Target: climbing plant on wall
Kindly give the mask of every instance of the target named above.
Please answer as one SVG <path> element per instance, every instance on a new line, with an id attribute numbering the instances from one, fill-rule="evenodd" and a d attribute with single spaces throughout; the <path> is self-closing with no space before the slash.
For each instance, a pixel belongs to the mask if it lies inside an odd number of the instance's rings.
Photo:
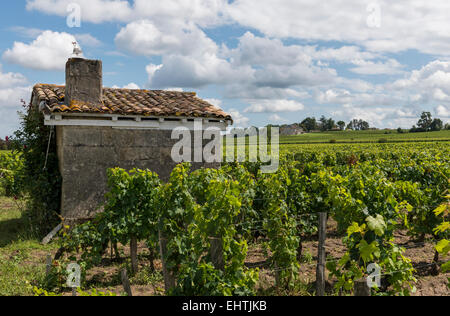
<path id="1" fill-rule="evenodd" d="M 40 235 L 47 233 L 57 224 L 60 211 L 61 181 L 58 165 L 58 160 L 56 148 L 56 132 L 50 127 L 44 125 L 44 119 L 42 114 L 37 108 L 22 101 L 24 111 L 20 113 L 21 120 L 20 127 L 15 133 L 14 142 L 14 150 L 21 152 L 23 158 L 24 164 L 22 175 L 22 190 L 28 196 L 27 203 L 27 216 L 29 217 L 33 233 Z"/>

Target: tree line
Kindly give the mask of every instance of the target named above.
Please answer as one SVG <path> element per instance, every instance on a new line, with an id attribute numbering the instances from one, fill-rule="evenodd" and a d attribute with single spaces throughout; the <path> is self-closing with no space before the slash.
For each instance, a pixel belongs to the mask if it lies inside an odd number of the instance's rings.
<path id="1" fill-rule="evenodd" d="M 322 131 L 322 132 L 326 131 L 341 130 L 341 131 L 348 130 L 366 130 L 370 129 L 370 125 L 368 122 L 361 119 L 355 119 L 351 120 L 348 124 L 341 120 L 336 122 L 334 119 L 323 116 L 318 120 L 314 117 L 308 117 L 303 120 L 299 125 L 302 129 L 308 132 L 315 131 Z"/>
<path id="2" fill-rule="evenodd" d="M 324 132 L 327 131 L 347 130 L 360 131 L 369 130 L 371 127 L 369 123 L 361 119 L 353 119 L 348 123 L 341 120 L 336 122 L 333 118 L 328 118 L 323 116 L 318 120 L 314 117 L 308 117 L 298 124 L 305 132 L 320 131 Z M 408 132 L 424 132 L 446 130 L 450 130 L 450 123 L 445 124 L 440 118 L 433 118 L 430 112 L 422 112 L 421 116 L 417 124 L 412 127 Z M 398 131 L 401 132 L 405 132 L 399 126 Z"/>
<path id="3" fill-rule="evenodd" d="M 439 131 L 444 129 L 449 130 L 450 130 L 450 124 L 444 124 L 442 120 L 438 118 L 433 119 L 431 113 L 429 112 L 422 112 L 421 116 L 417 123 L 417 127 L 415 124 L 410 130 L 410 132 L 420 132 Z"/>

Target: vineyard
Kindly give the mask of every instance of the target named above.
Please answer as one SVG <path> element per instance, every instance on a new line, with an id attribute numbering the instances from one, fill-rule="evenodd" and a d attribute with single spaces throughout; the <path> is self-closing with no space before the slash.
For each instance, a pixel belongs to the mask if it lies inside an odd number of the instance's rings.
<path id="1" fill-rule="evenodd" d="M 449 245 L 450 171 L 450 145 L 438 142 L 406 144 L 283 145 L 279 171 L 274 174 L 262 174 L 258 163 L 225 164 L 219 169 L 206 169 L 191 171 L 189 163 L 176 166 L 167 184 L 151 171 L 114 169 L 108 170 L 109 190 L 103 212 L 90 221 L 71 228 L 66 226 L 52 246 L 52 256 L 45 275 L 29 284 L 36 295 L 60 295 L 66 293 L 67 265 L 76 261 L 82 268 L 81 289 L 86 291 L 101 290 L 121 293 L 120 271 L 126 270 L 134 286 L 150 285 L 152 295 L 220 296 L 225 295 L 316 295 L 316 262 L 319 219 L 325 216 L 328 239 L 326 243 L 326 295 L 354 295 L 355 284 L 373 274 L 380 281 L 371 288 L 371 295 L 413 295 L 421 278 L 432 277 L 444 278 L 447 288 L 450 265 L 448 259 Z M 2 154 L 0 184 L 4 194 L 19 198 L 17 186 L 20 181 L 20 158 L 11 154 Z M 408 257 L 412 249 L 424 249 L 420 260 Z M 45 265 L 45 256 L 38 262 Z"/>

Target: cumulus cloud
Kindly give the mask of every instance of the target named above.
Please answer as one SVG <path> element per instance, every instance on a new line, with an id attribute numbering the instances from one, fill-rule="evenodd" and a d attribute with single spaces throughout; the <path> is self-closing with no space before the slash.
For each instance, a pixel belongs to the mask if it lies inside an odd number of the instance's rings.
<path id="1" fill-rule="evenodd" d="M 275 7 L 272 0 L 197 0 L 193 1 L 177 0 L 166 1 L 154 0 L 136 0 L 132 2 L 124 0 L 77 0 L 82 12 L 82 21 L 93 23 L 114 22 L 132 22 L 138 19 L 149 19 L 158 24 L 171 20 L 177 23 L 191 22 L 202 27 L 211 27 L 226 24 L 236 24 L 254 29 L 272 38 L 292 38 L 313 41 L 328 41 L 352 43 L 362 46 L 373 52 L 396 52 L 415 49 L 423 53 L 449 56 L 450 46 L 450 35 L 447 31 L 450 27 L 448 16 L 450 9 L 450 3 L 445 0 L 426 1 L 422 0 L 411 1 L 407 0 L 377 0 L 381 14 L 381 24 L 379 28 L 370 27 L 367 22 L 371 13 L 367 11 L 368 1 L 329 0 L 326 5 L 317 5 L 307 0 L 278 0 Z M 67 17 L 67 6 L 74 0 L 27 0 L 27 10 L 34 10 L 63 17 Z M 346 55 L 344 49 L 339 55 Z"/>
<path id="2" fill-rule="evenodd" d="M 349 69 L 355 73 L 365 75 L 383 75 L 381 74 L 392 75 L 401 74 L 405 72 L 401 69 L 404 67 L 397 60 L 393 59 L 389 59 L 386 61 L 381 61 L 377 62 L 365 60 L 357 59 L 352 61 L 352 62 L 356 67 Z"/>
<path id="3" fill-rule="evenodd" d="M 419 110 L 415 109 L 399 107 L 374 107 L 370 108 L 357 106 L 350 104 L 345 104 L 340 108 L 332 112 L 332 115 L 349 122 L 352 119 L 362 119 L 368 121 L 371 126 L 409 127 L 416 122 L 419 114 Z"/>
<path id="4" fill-rule="evenodd" d="M 190 20 L 197 24 L 204 26 L 216 25 L 220 23 L 224 20 L 223 15 L 224 8 L 227 4 L 227 0 L 197 0 L 193 1 L 177 0 L 164 1 L 156 0 L 136 0 L 132 3 L 126 0 L 27 0 L 27 9 L 38 11 L 63 17 L 67 17 L 67 9 L 68 5 L 75 2 L 81 6 L 82 22 L 98 23 L 109 22 L 130 22 L 137 19 L 148 18 L 162 22 L 171 19 L 183 21 Z"/>
<path id="5" fill-rule="evenodd" d="M 441 102 L 443 101 L 450 102 L 450 62 L 446 62 L 438 60 L 435 60 L 424 66 L 421 69 L 412 71 L 410 74 L 403 79 L 398 80 L 388 86 L 393 90 L 401 90 L 410 94 L 412 102 L 418 103 L 419 102 Z"/>
<path id="6" fill-rule="evenodd" d="M 234 126 L 243 127 L 247 127 L 249 123 L 250 119 L 241 114 L 240 111 L 239 111 L 235 109 L 231 109 L 226 112 L 232 116 L 234 122 Z"/>
<path id="7" fill-rule="evenodd" d="M 289 121 L 281 117 L 277 114 L 272 114 L 274 115 L 269 116 L 269 120 L 272 122 L 280 123 Z"/>
<path id="8" fill-rule="evenodd" d="M 209 38 L 196 26 L 192 24 L 188 24 L 182 25 L 169 23 L 159 24 L 157 26 L 152 22 L 148 20 L 141 20 L 129 24 L 122 28 L 115 38 L 116 46 L 121 50 L 130 52 L 137 55 L 148 56 L 171 54 L 177 54 L 185 56 L 197 55 L 207 52 L 214 53 L 217 48 L 215 43 Z"/>
<path id="9" fill-rule="evenodd" d="M 132 82 L 122 87 L 124 89 L 140 89 L 139 85 L 136 84 Z M 111 87 L 114 88 L 116 89 L 121 87 L 118 87 L 120 86 L 115 85 Z"/>
<path id="10" fill-rule="evenodd" d="M 450 118 L 450 106 L 446 105 L 440 105 L 435 108 L 435 114 L 440 117 L 446 118 Z"/>
<path id="11" fill-rule="evenodd" d="M 319 91 L 316 97 L 317 102 L 321 104 L 329 103 L 336 104 L 343 104 L 351 102 L 353 98 L 351 93 L 347 90 L 343 89 L 328 89 L 330 90 L 323 91 Z"/>
<path id="12" fill-rule="evenodd" d="M 76 34 L 74 35 L 78 43 L 81 45 L 89 47 L 98 47 L 102 46 L 103 43 L 101 41 L 90 34 L 86 33 L 82 33 L 84 34 Z"/>
<path id="13" fill-rule="evenodd" d="M 344 46 L 337 48 L 317 48 L 317 46 L 305 46 L 304 49 L 305 52 L 315 59 L 323 61 L 334 61 L 342 63 L 350 63 L 356 60 L 369 60 L 379 58 L 383 56 L 378 53 L 363 51 L 360 47 L 354 46 Z"/>
<path id="14" fill-rule="evenodd" d="M 13 72 L 3 73 L 2 70 L 2 66 L 0 63 L 0 89 L 11 88 L 17 86 L 23 85 L 27 83 L 27 79 L 22 74 L 18 73 L 11 73 Z"/>
<path id="15" fill-rule="evenodd" d="M 3 58 L 8 62 L 20 65 L 24 67 L 39 70 L 63 70 L 68 57 L 72 54 L 73 50 L 72 42 L 76 41 L 75 37 L 67 33 L 62 33 L 49 31 L 45 31 L 35 39 L 35 40 L 28 44 L 21 42 L 14 42 L 13 47 L 5 51 Z"/>
<path id="16" fill-rule="evenodd" d="M 293 99 L 291 98 L 300 99 L 306 99 L 311 96 L 309 92 L 304 89 L 298 88 L 289 88 L 267 87 L 255 87 L 251 82 L 248 84 L 230 84 L 225 87 L 225 93 L 228 98 L 237 99 Z"/>
<path id="17" fill-rule="evenodd" d="M 235 0 L 226 7 L 226 13 L 234 21 L 244 26 L 253 28 L 271 37 L 286 38 L 296 38 L 308 40 L 350 42 L 357 43 L 375 52 L 396 52 L 415 49 L 423 53 L 449 55 L 450 47 L 450 35 L 447 31 L 450 26 L 448 15 L 450 8 L 450 2 L 443 0 L 430 1 L 420 0 L 416 1 L 400 0 L 394 2 L 387 0 L 377 0 L 381 13 L 381 23 L 380 28 L 369 27 L 367 21 L 370 15 L 367 9 L 368 2 L 362 1 L 335 0 L 327 1 L 326 5 L 317 5 L 307 0 L 279 0 L 275 7 L 272 0 Z"/>
<path id="18" fill-rule="evenodd" d="M 94 23 L 99 23 L 115 21 L 126 21 L 133 17 L 133 10 L 129 2 L 125 0 L 79 0 L 75 1 L 71 0 L 27 0 L 26 10 L 34 10 L 49 14 L 65 17 L 68 15 L 68 5 L 74 3 L 79 4 L 81 8 L 81 15 L 82 21 Z"/>
<path id="19" fill-rule="evenodd" d="M 367 2 L 356 1 L 332 0 L 321 6 L 305 0 L 278 0 L 276 6 L 269 0 L 174 0 L 170 1 L 142 0 L 76 0 L 82 10 L 82 23 L 120 22 L 122 26 L 115 37 L 116 51 L 105 53 L 116 56 L 137 55 L 150 58 L 145 69 L 148 75 L 148 87 L 158 89 L 173 87 L 180 89 L 196 89 L 218 84 L 225 100 L 237 99 L 249 105 L 244 113 L 270 113 L 300 111 L 310 102 L 320 103 L 324 109 L 339 106 L 338 112 L 344 117 L 358 114 L 382 125 L 409 122 L 419 110 L 433 109 L 444 117 L 450 103 L 450 65 L 445 60 L 450 54 L 450 21 L 447 16 L 450 9 L 450 2 L 441 0 L 430 1 L 378 0 L 382 15 L 381 28 L 370 28 L 367 24 Z M 52 38 L 51 44 L 47 44 L 44 37 L 47 31 L 37 37 L 39 29 L 18 28 L 14 31 L 35 39 L 32 43 L 17 43 L 2 56 L 6 61 L 37 69 L 63 69 L 66 57 L 72 52 L 71 39 L 66 49 Z M 395 53 L 416 49 L 419 53 L 445 56 L 417 70 L 408 72 Z M 252 30 L 236 38 L 236 44 L 221 43 L 208 36 L 208 30 L 221 25 L 235 25 Z M 27 0 L 27 9 L 67 17 L 67 4 L 74 0 Z M 102 43 L 90 34 L 77 34 L 76 38 L 84 46 L 98 47 Z M 360 76 L 384 75 L 395 77 L 389 82 L 361 80 Z M 248 119 L 236 110 L 239 118 L 248 123 Z M 67 33 L 54 33 L 60 37 Z M 402 106 L 412 109 L 409 113 Z"/>
<path id="20" fill-rule="evenodd" d="M 19 124 L 19 116 L 17 115 L 17 111 L 21 110 L 21 99 L 28 101 L 31 95 L 31 88 L 28 84 L 28 80 L 21 73 L 12 73 L 10 72 L 6 73 L 2 71 L 2 67 L 0 64 L 0 137 L 4 138 L 4 136 L 11 135 L 17 128 Z"/>
<path id="21" fill-rule="evenodd" d="M 147 70 L 151 79 L 151 85 L 160 86 L 174 85 L 184 87 L 200 87 L 210 84 L 222 84 L 228 86 L 235 85 L 232 89 L 234 94 L 241 94 L 260 89 L 259 93 L 264 92 L 261 88 L 273 89 L 273 92 L 278 89 L 278 94 L 285 94 L 285 97 L 292 96 L 296 93 L 300 95 L 305 92 L 295 92 L 294 87 L 330 84 L 336 80 L 337 74 L 333 68 L 316 66 L 312 58 L 303 52 L 301 46 L 286 46 L 280 40 L 269 39 L 258 37 L 248 32 L 241 37 L 237 48 L 231 49 L 224 45 L 219 47 L 200 30 L 196 30 L 195 41 L 177 31 L 170 33 L 177 38 L 170 41 L 172 46 L 168 47 L 154 44 L 164 42 L 163 38 L 169 35 L 162 31 L 155 32 L 161 35 L 152 36 L 150 32 L 131 32 L 130 36 L 124 36 L 129 42 L 133 36 L 132 33 L 137 37 L 144 36 L 135 43 L 145 43 L 135 49 L 144 55 L 146 51 L 149 55 L 162 53 L 162 64 L 157 70 L 153 64 Z M 150 29 L 157 28 L 153 24 Z M 131 49 L 132 45 L 126 45 Z M 183 44 L 186 39 L 188 43 Z"/>
<path id="22" fill-rule="evenodd" d="M 285 112 L 293 112 L 300 111 L 304 109 L 304 105 L 301 103 L 294 100 L 259 100 L 255 101 L 251 101 L 251 106 L 247 107 L 244 111 L 246 113 L 264 113 Z"/>
<path id="23" fill-rule="evenodd" d="M 36 28 L 31 28 L 20 26 L 14 26 L 10 28 L 10 30 L 24 37 L 29 38 L 35 38 L 45 31 L 44 30 Z"/>
<path id="24" fill-rule="evenodd" d="M 204 98 L 205 101 L 215 106 L 220 108 L 222 105 L 222 100 L 221 100 L 214 98 Z"/>
<path id="25" fill-rule="evenodd" d="M 250 69 L 244 70 L 231 68 L 228 62 L 214 54 L 206 54 L 199 56 L 193 56 L 171 55 L 163 57 L 163 64 L 158 66 L 150 64 L 146 69 L 149 76 L 151 87 L 156 88 L 174 86 L 192 88 L 197 88 L 212 84 L 227 84 L 225 83 L 244 81 L 249 77 Z"/>

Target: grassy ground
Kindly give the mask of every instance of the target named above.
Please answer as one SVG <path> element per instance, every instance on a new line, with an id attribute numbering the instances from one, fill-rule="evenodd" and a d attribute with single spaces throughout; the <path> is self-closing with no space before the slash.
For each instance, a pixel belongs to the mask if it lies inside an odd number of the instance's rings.
<path id="1" fill-rule="evenodd" d="M 32 285 L 37 285 L 43 280 L 45 272 L 45 260 L 47 255 L 53 253 L 56 249 L 55 245 L 42 246 L 38 240 L 31 237 L 27 232 L 27 223 L 20 210 L 21 200 L 17 203 L 13 199 L 0 197 L 0 296 L 23 295 L 32 295 Z"/>
<path id="2" fill-rule="evenodd" d="M 339 143 L 351 143 L 378 142 L 385 139 L 388 142 L 408 142 L 431 141 L 450 141 L 450 130 L 446 130 L 437 132 L 415 133 L 399 133 L 396 131 L 390 131 L 378 130 L 376 131 L 342 131 L 318 133 L 310 133 L 294 136 L 283 136 L 279 139 L 282 144 L 297 143 L 328 143 L 331 141 L 335 141 Z"/>

